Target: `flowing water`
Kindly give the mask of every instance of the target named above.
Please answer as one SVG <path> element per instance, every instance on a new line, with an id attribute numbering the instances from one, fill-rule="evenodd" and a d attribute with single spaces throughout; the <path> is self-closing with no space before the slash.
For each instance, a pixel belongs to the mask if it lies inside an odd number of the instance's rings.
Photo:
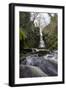
<path id="1" fill-rule="evenodd" d="M 36 64 L 41 63 L 42 60 L 46 60 L 50 61 L 55 62 L 57 63 L 58 55 L 57 51 L 55 51 L 49 54 L 47 54 L 43 56 L 38 56 L 38 54 L 33 54 L 29 56 L 26 57 L 26 59 L 27 63 L 25 64 L 29 65 L 33 65 Z"/>
<path id="2" fill-rule="evenodd" d="M 57 76 L 58 72 L 58 60 L 57 62 L 58 58 L 58 54 L 57 51 L 53 51 L 52 53 L 40 56 L 37 54 L 33 54 L 28 56 L 23 60 L 25 61 L 22 60 L 21 64 L 31 66 L 40 68 L 42 72 L 43 71 L 46 75 L 51 76 Z M 29 70 L 28 69 L 28 71 L 29 71 Z"/>
<path id="3" fill-rule="evenodd" d="M 25 57 L 25 58 L 20 60 L 20 75 L 21 79 L 23 77 L 35 77 L 38 76 L 36 77 L 41 76 L 57 76 L 58 74 L 58 52 L 56 51 L 54 51 L 45 55 L 43 53 L 46 51 L 43 51 L 42 48 L 46 48 L 45 47 L 45 45 L 42 34 L 42 30 L 40 27 L 40 41 L 39 48 L 41 48 L 41 49 L 42 50 L 37 49 L 32 49 L 32 53 L 34 54 L 30 54 L 26 56 Z M 40 54 L 41 51 L 41 56 Z M 39 53 L 36 53 L 37 52 Z"/>
<path id="4" fill-rule="evenodd" d="M 45 45 L 42 34 L 42 29 L 40 27 L 40 43 L 39 47 L 41 48 L 45 48 Z"/>

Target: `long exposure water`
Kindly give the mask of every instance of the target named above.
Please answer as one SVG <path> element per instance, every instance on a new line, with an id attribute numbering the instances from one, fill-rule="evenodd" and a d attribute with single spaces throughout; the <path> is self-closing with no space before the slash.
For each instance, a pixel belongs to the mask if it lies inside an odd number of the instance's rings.
<path id="1" fill-rule="evenodd" d="M 39 47 L 42 48 L 46 47 L 45 46 L 44 39 L 43 41 L 42 29 L 40 27 L 40 43 Z"/>
<path id="2" fill-rule="evenodd" d="M 27 71 L 29 71 L 30 70 L 30 68 L 33 68 L 34 67 L 34 69 L 36 69 L 36 67 L 38 67 L 38 72 L 40 68 L 42 72 L 44 72 L 46 75 L 48 75 L 48 76 L 57 76 L 58 73 L 58 52 L 57 51 L 54 51 L 48 54 L 40 56 L 38 54 L 31 54 L 31 55 L 29 55 L 27 57 L 26 56 L 24 60 L 22 60 L 21 65 L 29 66 L 27 68 L 29 68 Z M 31 67 L 31 66 L 33 66 Z M 30 66 L 30 67 L 29 67 Z M 28 75 L 27 76 L 28 76 Z"/>

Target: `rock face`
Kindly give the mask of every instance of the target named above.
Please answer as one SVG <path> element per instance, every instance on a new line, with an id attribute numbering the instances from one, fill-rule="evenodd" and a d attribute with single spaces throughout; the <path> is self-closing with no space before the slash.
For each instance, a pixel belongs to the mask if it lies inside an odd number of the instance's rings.
<path id="1" fill-rule="evenodd" d="M 25 65 L 20 65 L 20 78 L 35 77 L 38 77 L 47 76 L 41 69 L 35 66 Z"/>

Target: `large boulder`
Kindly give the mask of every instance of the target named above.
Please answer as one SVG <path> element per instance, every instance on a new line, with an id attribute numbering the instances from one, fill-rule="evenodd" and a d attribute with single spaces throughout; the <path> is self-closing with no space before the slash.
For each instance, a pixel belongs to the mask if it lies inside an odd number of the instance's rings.
<path id="1" fill-rule="evenodd" d="M 33 77 L 40 77 L 47 76 L 39 67 L 28 65 L 20 65 L 20 78 L 24 78 Z"/>

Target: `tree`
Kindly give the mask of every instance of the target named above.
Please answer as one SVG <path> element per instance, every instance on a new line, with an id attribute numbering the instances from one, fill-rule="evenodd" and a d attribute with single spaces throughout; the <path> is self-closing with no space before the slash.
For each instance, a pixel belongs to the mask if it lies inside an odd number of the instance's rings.
<path id="1" fill-rule="evenodd" d="M 55 15 L 53 16 L 50 14 L 49 14 L 51 18 L 50 24 L 46 26 L 43 30 L 43 36 L 46 46 L 46 48 L 53 50 L 58 48 L 58 31 L 57 29 L 58 25 L 57 27 L 58 23 L 57 25 L 58 21 L 57 22 L 58 18 L 57 14 L 53 14 Z"/>
<path id="2" fill-rule="evenodd" d="M 35 22 L 31 21 L 30 17 L 31 19 L 31 13 L 29 12 L 20 12 L 20 50 L 22 50 L 24 48 L 33 48 L 38 47 L 39 43 L 39 35 L 40 37 L 39 32 L 39 27 L 35 27 L 34 23 Z M 35 18 L 34 16 L 33 21 Z M 37 33 L 36 34 L 36 32 L 37 32 Z"/>

